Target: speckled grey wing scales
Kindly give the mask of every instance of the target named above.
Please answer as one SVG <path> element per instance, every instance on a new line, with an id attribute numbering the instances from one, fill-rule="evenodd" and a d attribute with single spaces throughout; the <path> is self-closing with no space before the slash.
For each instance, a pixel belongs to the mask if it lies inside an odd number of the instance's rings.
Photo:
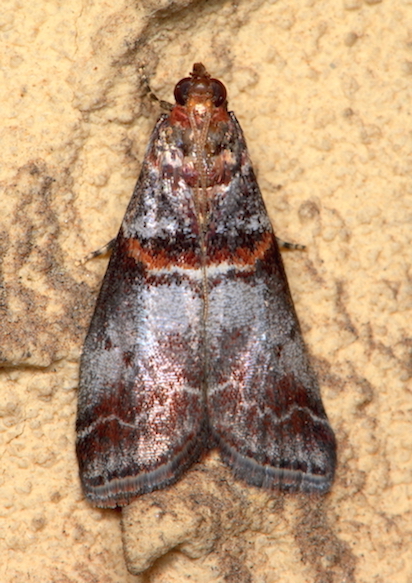
<path id="1" fill-rule="evenodd" d="M 96 506 L 111 507 L 125 505 L 134 497 L 171 484 L 197 459 L 204 449 L 207 429 L 204 393 L 199 379 L 204 376 L 202 340 L 199 336 L 203 311 L 202 289 L 195 271 L 192 279 L 190 270 L 175 269 L 164 259 L 177 253 L 170 235 L 170 228 L 185 229 L 184 224 L 175 215 L 174 205 L 186 204 L 191 192 L 181 191 L 181 200 L 169 204 L 165 195 L 171 187 L 168 177 L 157 176 L 152 169 L 161 167 L 158 157 L 164 146 L 166 116 L 162 116 L 154 130 L 139 180 L 123 221 L 100 292 L 82 354 L 77 423 L 77 452 L 83 489 L 87 498 Z M 185 253 L 198 254 L 198 243 L 192 239 L 192 248 Z"/>
<path id="2" fill-rule="evenodd" d="M 243 163 L 210 214 L 211 232 L 225 232 L 227 239 L 212 237 L 208 243 L 212 266 L 208 281 L 209 301 L 207 328 L 207 347 L 209 356 L 208 407 L 211 427 L 221 450 L 223 459 L 241 479 L 256 486 L 313 492 L 325 492 L 331 487 L 336 463 L 336 442 L 322 403 L 318 383 L 309 361 L 291 297 L 282 260 L 250 162 L 243 156 Z M 239 157 L 247 150 L 237 119 L 232 115 L 235 136 L 232 141 L 239 146 Z M 219 257 L 221 247 L 233 250 L 230 264 L 213 262 L 213 257 Z"/>

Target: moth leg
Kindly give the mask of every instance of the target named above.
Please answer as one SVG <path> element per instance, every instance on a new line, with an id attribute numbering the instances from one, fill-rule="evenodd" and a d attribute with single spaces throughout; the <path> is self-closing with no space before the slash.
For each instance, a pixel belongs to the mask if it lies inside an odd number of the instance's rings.
<path id="1" fill-rule="evenodd" d="M 276 238 L 277 243 L 279 247 L 279 248 L 284 249 L 301 250 L 305 250 L 307 246 L 299 244 L 287 242 L 277 237 Z"/>
<path id="2" fill-rule="evenodd" d="M 90 260 L 100 256 L 105 255 L 112 251 L 114 247 L 116 240 L 116 238 L 114 238 L 111 240 L 106 244 L 102 247 L 92 252 L 85 256 L 81 262 L 83 264 L 84 264 Z"/>
<path id="3" fill-rule="evenodd" d="M 144 86 L 147 94 L 149 98 L 153 101 L 158 103 L 161 108 L 166 111 L 171 111 L 174 105 L 166 101 L 160 99 L 153 91 L 150 85 L 149 80 L 143 67 L 140 70 L 142 83 Z"/>

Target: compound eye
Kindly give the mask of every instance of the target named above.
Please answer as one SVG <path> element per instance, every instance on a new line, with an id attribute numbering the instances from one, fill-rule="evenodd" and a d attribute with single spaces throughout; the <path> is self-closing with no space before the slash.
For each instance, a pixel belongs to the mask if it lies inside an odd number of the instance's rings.
<path id="1" fill-rule="evenodd" d="M 192 76 L 179 81 L 175 87 L 174 92 L 174 96 L 177 104 L 182 106 L 186 105 L 190 94 L 199 96 L 203 96 L 203 99 L 207 98 L 211 98 L 215 107 L 218 107 L 225 103 L 226 99 L 226 90 L 224 85 L 217 79 L 210 79 L 206 77 L 199 77 L 197 78 Z"/>
<path id="2" fill-rule="evenodd" d="M 180 80 L 175 87 L 174 92 L 174 96 L 177 104 L 182 105 L 182 106 L 186 104 L 188 97 L 189 91 L 193 83 L 192 78 L 185 78 Z"/>
<path id="3" fill-rule="evenodd" d="M 218 107 L 225 103 L 227 94 L 225 86 L 219 80 L 215 79 L 211 79 L 211 83 L 213 92 L 213 102 L 216 107 Z"/>

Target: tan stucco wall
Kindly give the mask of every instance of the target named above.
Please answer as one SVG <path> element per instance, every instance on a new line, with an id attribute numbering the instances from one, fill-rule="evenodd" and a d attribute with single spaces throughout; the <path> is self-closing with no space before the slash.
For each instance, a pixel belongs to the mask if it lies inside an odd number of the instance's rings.
<path id="1" fill-rule="evenodd" d="M 194 2 L 180 0 L 80 2 L 11 0 L 1 5 L 0 217 L 0 345 L 2 358 L 0 417 L 1 470 L 0 481 L 0 581 L 10 583 L 132 582 L 305 582 L 410 583 L 412 575 L 411 526 L 412 459 L 410 355 L 411 347 L 411 140 L 412 4 L 411 0 L 368 0 Z M 227 86 L 230 104 L 243 126 L 259 179 L 278 237 L 307 245 L 307 250 L 283 253 L 301 325 L 321 381 L 323 399 L 339 443 L 339 468 L 332 494 L 320 500 L 266 494 L 235 482 L 214 453 L 173 488 L 141 498 L 124 513 L 123 522 L 129 568 L 137 572 L 158 559 L 149 575 L 128 575 L 122 548 L 120 513 L 93 509 L 81 497 L 74 451 L 74 434 L 78 357 L 107 260 L 100 258 L 83 265 L 78 261 L 115 235 L 131 194 L 158 110 L 143 94 L 140 66 L 144 67 L 158 96 L 171 101 L 174 84 L 199 60 Z"/>

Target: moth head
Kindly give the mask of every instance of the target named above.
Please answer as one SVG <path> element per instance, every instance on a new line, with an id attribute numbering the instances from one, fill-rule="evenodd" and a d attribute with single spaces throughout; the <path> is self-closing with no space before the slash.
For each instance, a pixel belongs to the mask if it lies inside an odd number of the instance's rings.
<path id="1" fill-rule="evenodd" d="M 193 106 L 197 104 L 202 104 L 206 106 L 212 106 L 217 107 L 226 106 L 226 88 L 220 81 L 211 77 L 202 63 L 195 63 L 190 76 L 179 81 L 175 87 L 174 92 L 174 96 L 177 104 L 183 106 Z"/>

